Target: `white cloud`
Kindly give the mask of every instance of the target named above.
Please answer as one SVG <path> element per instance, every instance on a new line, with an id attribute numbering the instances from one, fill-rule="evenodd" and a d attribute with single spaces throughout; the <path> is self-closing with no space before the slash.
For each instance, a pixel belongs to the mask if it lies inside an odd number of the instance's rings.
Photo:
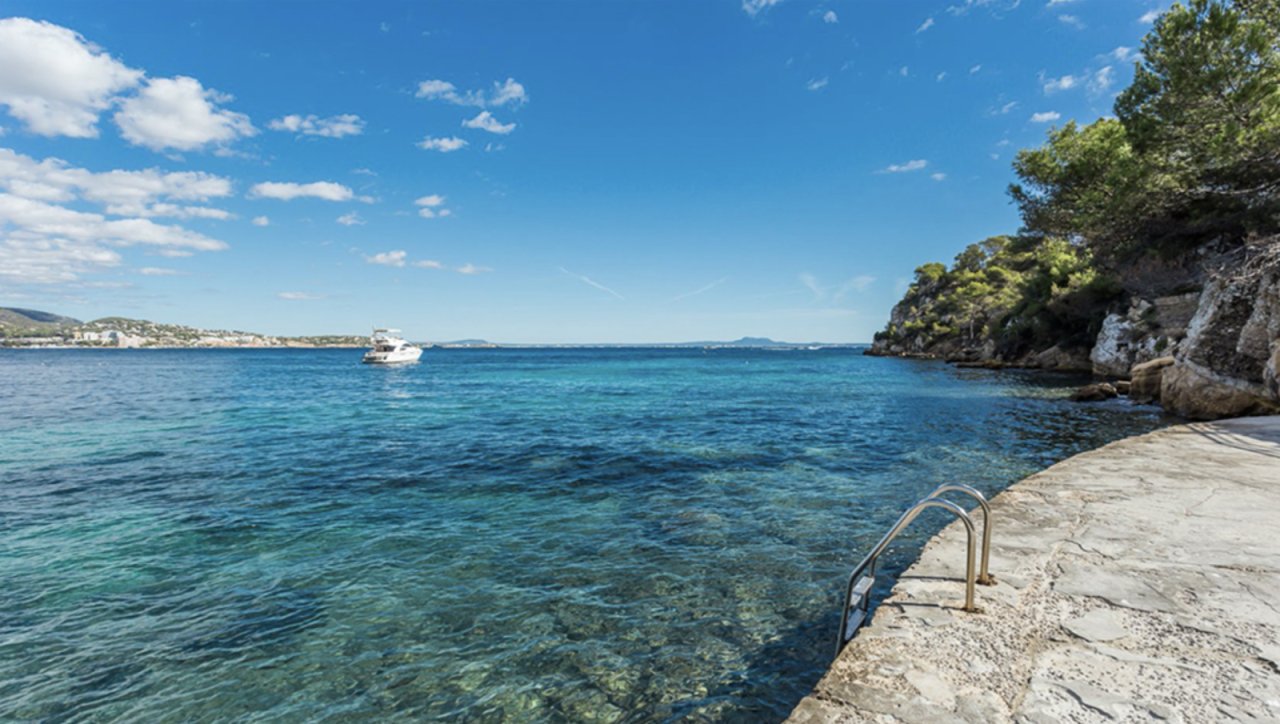
<path id="1" fill-rule="evenodd" d="M 230 96 L 205 88 L 194 78 L 179 76 L 172 78 L 149 79 L 137 95 L 124 100 L 114 118 L 125 139 L 131 143 L 158 151 L 168 149 L 187 151 L 199 149 L 211 144 L 224 145 L 238 138 L 255 135 L 257 131 L 244 114 L 222 109 L 217 105 L 233 100 Z"/>
<path id="2" fill-rule="evenodd" d="M 265 216 L 258 216 L 253 218 L 251 223 L 256 226 L 263 227 L 269 226 L 270 222 L 269 217 Z"/>
<path id="3" fill-rule="evenodd" d="M 458 150 L 469 144 L 466 140 L 456 137 L 448 137 L 434 138 L 428 135 L 416 145 L 425 150 L 433 150 L 446 153 Z"/>
<path id="4" fill-rule="evenodd" d="M 198 218 L 221 220 L 229 220 L 235 216 L 226 210 L 211 207 L 158 203 L 144 210 L 141 216 L 169 217 L 185 219 Z"/>
<path id="5" fill-rule="evenodd" d="M 1052 7 L 1069 4 L 1076 2 L 1078 0 L 1049 0 L 1046 7 Z"/>
<path id="6" fill-rule="evenodd" d="M 512 132 L 516 127 L 515 123 L 502 124 L 494 118 L 490 111 L 485 110 L 481 112 L 473 118 L 462 122 L 463 127 L 483 130 L 491 133 L 504 135 Z"/>
<path id="7" fill-rule="evenodd" d="M 323 299 L 324 295 L 298 291 L 285 291 L 277 293 L 277 297 L 283 300 L 292 301 L 306 301 Z"/>
<path id="8" fill-rule="evenodd" d="M 1086 28 L 1085 24 L 1079 17 L 1068 14 L 1063 14 L 1058 16 L 1059 21 L 1078 30 L 1082 30 Z"/>
<path id="9" fill-rule="evenodd" d="M 1162 13 L 1162 11 L 1158 9 L 1152 9 L 1145 13 L 1139 18 L 1139 22 L 1143 24 L 1153 24 L 1159 17 Z"/>
<path id="10" fill-rule="evenodd" d="M 926 31 L 935 25 L 935 21 L 933 17 L 927 17 L 915 31 L 918 34 Z"/>
<path id="11" fill-rule="evenodd" d="M 805 84 L 806 90 L 813 91 L 819 90 L 827 86 L 829 82 L 827 76 L 819 79 L 812 79 Z"/>
<path id="12" fill-rule="evenodd" d="M 305 116 L 291 114 L 269 122 L 268 127 L 272 130 L 291 132 L 303 135 L 337 138 L 362 134 L 366 123 L 356 114 L 343 114 L 325 118 L 321 118 L 313 114 Z"/>
<path id="13" fill-rule="evenodd" d="M 981 71 L 982 67 L 981 63 L 973 66 L 968 70 L 969 74 L 976 74 Z"/>
<path id="14" fill-rule="evenodd" d="M 402 250 L 391 251 L 378 253 L 371 256 L 365 256 L 366 263 L 373 264 L 397 267 L 401 267 L 405 266 L 406 252 Z"/>
<path id="15" fill-rule="evenodd" d="M 254 185 L 250 190 L 249 198 L 268 198 L 288 201 L 296 198 L 311 197 L 331 201 L 345 201 L 350 200 L 355 196 L 350 188 L 334 182 L 323 181 L 304 184 L 290 182 L 265 182 Z"/>
<path id="16" fill-rule="evenodd" d="M 440 100 L 457 105 L 482 107 L 497 107 L 508 105 L 518 106 L 528 101 L 528 95 L 523 85 L 511 78 L 507 78 L 504 82 L 494 82 L 489 92 L 479 91 L 470 91 L 460 92 L 452 82 L 435 79 L 420 82 L 415 97 L 431 100 Z"/>
<path id="17" fill-rule="evenodd" d="M 809 273 L 802 273 L 797 276 L 801 283 L 814 294 L 815 299 L 821 300 L 826 297 L 826 290 L 818 281 L 815 276 Z"/>
<path id="18" fill-rule="evenodd" d="M 560 271 L 567 275 L 572 277 L 590 286 L 605 292 L 621 300 L 626 300 L 621 294 L 614 290 L 584 275 L 580 275 L 572 272 L 561 266 Z"/>
<path id="19" fill-rule="evenodd" d="M 443 269 L 444 265 L 440 262 L 435 260 L 420 260 L 412 263 L 412 266 L 420 268 L 435 269 Z"/>
<path id="20" fill-rule="evenodd" d="M 158 203 L 163 201 L 202 202 L 231 195 L 232 187 L 229 179 L 202 172 L 182 172 L 166 173 L 153 168 L 137 171 L 114 170 L 98 173 L 71 166 L 56 157 L 39 161 L 11 150 L 0 148 L 0 189 L 21 197 L 50 202 L 66 202 L 81 199 L 103 206 L 107 214 L 127 216 L 165 216 L 217 218 L 231 218 L 229 214 L 223 210 Z"/>
<path id="21" fill-rule="evenodd" d="M 947 178 L 946 173 L 939 172 L 931 174 L 930 178 L 936 181 L 941 182 Z"/>
<path id="22" fill-rule="evenodd" d="M 337 223 L 345 226 L 364 225 L 366 222 L 360 218 L 357 212 L 350 212 L 337 218 Z"/>
<path id="23" fill-rule="evenodd" d="M 1107 65 L 1100 69 L 1093 74 L 1089 81 L 1088 87 L 1090 92 L 1096 95 L 1101 95 L 1109 91 L 1114 82 L 1114 75 L 1112 66 Z"/>
<path id="24" fill-rule="evenodd" d="M 139 274 L 146 276 L 171 276 L 184 275 L 185 273 L 171 268 L 149 267 L 143 267 L 138 270 Z"/>
<path id="25" fill-rule="evenodd" d="M 39 135 L 90 138 L 99 136 L 96 124 L 100 114 L 111 105 L 113 96 L 137 85 L 144 73 L 125 66 L 72 30 L 47 22 L 18 17 L 0 19 L 0 102 L 12 116 L 23 122 L 28 130 Z"/>
<path id="26" fill-rule="evenodd" d="M 74 210 L 38 199 L 26 198 L 8 193 L 0 193 L 0 279 L 21 284 L 56 284 L 76 281 L 79 276 L 119 265 L 123 257 L 112 247 L 150 246 L 163 256 L 185 256 L 194 251 L 215 251 L 227 248 L 226 243 L 177 226 L 158 224 L 146 218 L 110 219 L 101 214 Z"/>
<path id="27" fill-rule="evenodd" d="M 1133 49 L 1125 46 L 1118 46 L 1109 55 L 1118 61 L 1125 62 L 1137 58 L 1139 54 L 1134 52 Z"/>
<path id="28" fill-rule="evenodd" d="M 777 4 L 782 0 L 742 0 L 742 8 L 744 12 L 753 17 L 763 10 Z"/>
<path id="29" fill-rule="evenodd" d="M 926 160 L 919 159 L 917 160 L 911 160 L 902 164 L 893 164 L 880 171 L 882 173 L 897 173 L 918 171 L 923 169 L 928 165 Z"/>
<path id="30" fill-rule="evenodd" d="M 462 274 L 469 275 L 479 274 L 493 271 L 492 268 L 475 265 L 471 263 L 467 263 L 457 269 L 456 271 Z"/>
<path id="31" fill-rule="evenodd" d="M 838 16 L 833 10 L 828 10 L 823 14 L 822 18 L 824 23 L 829 24 L 835 24 L 839 22 Z"/>
<path id="32" fill-rule="evenodd" d="M 1011 111 L 1018 106 L 1018 102 L 1014 101 L 1010 101 L 1002 106 L 994 112 L 997 115 L 1003 115 L 1007 114 Z"/>
<path id="33" fill-rule="evenodd" d="M 414 203 L 419 207 L 418 214 L 420 217 L 429 219 L 433 218 L 450 216 L 452 212 L 448 209 L 443 207 L 446 200 L 444 196 L 437 194 L 431 194 L 417 199 Z"/>
<path id="34" fill-rule="evenodd" d="M 937 74 L 936 79 L 937 82 L 941 82 L 947 77 L 947 73 L 948 72 L 944 71 Z"/>
<path id="35" fill-rule="evenodd" d="M 1050 78 L 1046 80 L 1042 77 L 1043 89 L 1044 93 L 1048 94 L 1071 89 L 1077 86 L 1081 79 L 1069 74 L 1058 78 Z"/>
<path id="36" fill-rule="evenodd" d="M 1062 116 L 1057 111 L 1049 111 L 1047 112 L 1040 112 L 1033 114 L 1030 120 L 1034 123 L 1046 123 L 1058 120 Z"/>
<path id="37" fill-rule="evenodd" d="M 905 77 L 909 75 L 909 68 L 906 66 L 902 66 L 899 70 L 899 76 Z"/>

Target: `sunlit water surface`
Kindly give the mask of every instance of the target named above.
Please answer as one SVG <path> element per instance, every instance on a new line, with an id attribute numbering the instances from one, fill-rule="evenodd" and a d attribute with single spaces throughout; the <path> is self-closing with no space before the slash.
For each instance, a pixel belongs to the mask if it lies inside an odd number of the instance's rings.
<path id="1" fill-rule="evenodd" d="M 1031 373 L 959 370 L 937 363 L 869 358 L 850 350 L 429 350 L 416 367 L 380 368 L 358 365 L 360 351 L 8 351 L 0 360 L 0 719 L 183 721 L 214 719 L 369 720 L 440 718 L 544 720 L 782 719 L 829 663 L 843 576 L 904 508 L 941 481 L 962 481 L 990 493 L 1073 453 L 1164 424 L 1155 411 L 1118 401 L 1083 406 L 1064 399 L 1078 379 Z M 927 516 L 891 551 L 888 569 L 898 572 L 945 519 Z"/>

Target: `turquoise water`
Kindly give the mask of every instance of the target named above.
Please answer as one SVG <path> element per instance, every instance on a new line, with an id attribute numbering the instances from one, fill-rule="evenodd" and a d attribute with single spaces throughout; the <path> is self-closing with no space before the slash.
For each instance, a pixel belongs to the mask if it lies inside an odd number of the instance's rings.
<path id="1" fill-rule="evenodd" d="M 73 720 L 566 720 L 780 719 L 809 690 L 830 659 L 841 586 L 849 569 L 903 509 L 942 480 L 966 482 L 990 493 L 1065 456 L 1163 424 L 1155 411 L 1118 401 L 1085 406 L 1064 400 L 1079 379 L 1031 373 L 960 370 L 936 363 L 862 357 L 856 351 L 636 350 L 429 350 L 419 365 L 392 369 L 360 366 L 358 350 L 8 351 L 0 359 L 0 719 Z M 889 570 L 899 570 L 946 520 L 927 516 L 890 553 Z"/>

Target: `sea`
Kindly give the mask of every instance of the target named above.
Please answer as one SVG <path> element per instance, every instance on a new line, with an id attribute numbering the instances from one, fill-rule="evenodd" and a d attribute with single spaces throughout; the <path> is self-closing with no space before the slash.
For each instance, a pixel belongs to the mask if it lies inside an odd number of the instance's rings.
<path id="1" fill-rule="evenodd" d="M 938 362 L 867 357 L 858 349 L 426 349 L 420 364 L 398 367 L 361 366 L 359 350 L 0 350 L 0 721 L 777 721 L 818 681 L 831 660 L 843 588 L 850 570 L 907 507 L 942 482 L 968 483 L 991 496 L 1021 478 L 1076 453 L 1170 423 L 1157 409 L 1125 402 L 1075 403 L 1067 399 L 1081 378 L 1043 372 L 960 369 Z M 883 557 L 878 597 L 948 518 L 938 510 L 921 516 Z"/>

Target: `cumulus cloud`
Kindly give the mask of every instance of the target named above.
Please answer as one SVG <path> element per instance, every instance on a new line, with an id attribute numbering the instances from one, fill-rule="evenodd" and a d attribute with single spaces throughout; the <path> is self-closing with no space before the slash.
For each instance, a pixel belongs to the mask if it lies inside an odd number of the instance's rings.
<path id="1" fill-rule="evenodd" d="M 367 263 L 372 264 L 396 267 L 404 267 L 406 262 L 407 252 L 402 250 L 392 250 L 394 251 L 382 252 L 369 256 L 364 257 Z"/>
<path id="2" fill-rule="evenodd" d="M 946 179 L 947 175 L 941 172 L 931 174 L 930 178 L 936 181 L 940 182 Z"/>
<path id="3" fill-rule="evenodd" d="M 918 171 L 927 167 L 927 160 L 918 159 L 916 160 L 911 160 L 901 164 L 892 164 L 881 170 L 881 173 L 898 173 Z"/>
<path id="4" fill-rule="evenodd" d="M 1068 14 L 1063 14 L 1058 16 L 1058 20 L 1064 24 L 1079 30 L 1085 29 L 1086 25 L 1079 17 Z"/>
<path id="5" fill-rule="evenodd" d="M 186 256 L 195 251 L 217 251 L 227 248 L 226 243 L 177 226 L 158 224 L 146 218 L 109 218 L 102 214 L 76 210 L 38 199 L 0 192 L 0 279 L 17 284 L 50 284 L 76 281 L 81 275 L 120 265 L 122 258 L 116 248 L 145 245 L 166 256 Z"/>
<path id="6" fill-rule="evenodd" d="M 432 194 L 415 199 L 415 205 L 419 207 L 418 214 L 423 218 L 429 219 L 450 216 L 452 212 L 444 206 L 446 200 L 444 196 L 437 194 Z"/>
<path id="7" fill-rule="evenodd" d="M 332 201 L 344 201 L 351 200 L 355 195 L 349 187 L 334 182 L 323 181 L 303 184 L 291 182 L 265 182 L 254 185 L 250 190 L 249 198 L 268 198 L 288 201 L 296 198 L 309 197 Z"/>
<path id="8" fill-rule="evenodd" d="M 428 135 L 416 145 L 420 148 L 427 150 L 432 150 L 444 153 L 452 152 L 460 149 L 469 144 L 466 140 L 456 137 L 440 137 L 438 138 Z"/>
<path id="9" fill-rule="evenodd" d="M 482 107 L 498 107 L 506 105 L 519 106 L 528 101 L 528 95 L 523 85 L 511 78 L 507 78 L 504 82 L 494 82 L 488 92 L 481 90 L 461 91 L 451 82 L 435 79 L 420 82 L 416 93 L 416 97 L 430 100 L 439 100 L 457 105 Z"/>
<path id="10" fill-rule="evenodd" d="M 292 114 L 269 122 L 268 127 L 273 130 L 296 133 L 302 135 L 336 138 L 362 134 L 366 123 L 356 114 L 342 114 L 323 119 L 313 114 L 305 116 Z"/>
<path id="11" fill-rule="evenodd" d="M 52 157 L 39 161 L 9 149 L 0 148 L 0 188 L 16 196 L 49 202 L 62 203 L 80 199 L 103 206 L 105 212 L 112 215 L 131 216 L 161 216 L 217 218 L 229 218 L 230 214 L 219 209 L 175 204 L 170 202 L 202 202 L 231 195 L 233 184 L 226 178 L 202 172 L 164 172 L 154 168 L 136 171 L 117 170 L 98 172 L 71 166 L 64 161 Z"/>
<path id="12" fill-rule="evenodd" d="M 357 212 L 351 212 L 340 216 L 336 219 L 337 223 L 345 226 L 364 225 L 365 221 L 360 218 Z"/>
<path id="13" fill-rule="evenodd" d="M 172 149 L 182 151 L 196 150 L 212 144 L 224 145 L 241 137 L 256 135 L 257 131 L 250 122 L 248 116 L 218 107 L 223 103 L 231 101 L 232 97 L 204 87 L 193 77 L 180 76 L 172 78 L 149 79 L 138 94 L 123 101 L 114 118 L 124 138 L 131 143 L 157 151 Z"/>
<path id="14" fill-rule="evenodd" d="M 1080 79 L 1072 75 L 1068 74 L 1058 78 L 1051 78 L 1045 79 L 1042 75 L 1043 91 L 1047 94 L 1051 94 L 1057 92 L 1071 89 L 1079 85 Z"/>
<path id="15" fill-rule="evenodd" d="M 1062 116 L 1057 111 L 1048 111 L 1046 112 L 1039 112 L 1032 115 L 1031 122 L 1036 123 L 1046 123 L 1058 120 Z"/>
<path id="16" fill-rule="evenodd" d="M 143 76 L 142 71 L 129 68 L 72 30 L 44 21 L 16 17 L 0 20 L 0 103 L 30 131 L 39 135 L 89 138 L 99 136 L 96 124 L 100 114 L 110 106 L 115 95 L 136 86 Z"/>
<path id="17" fill-rule="evenodd" d="M 504 135 L 512 132 L 516 127 L 515 123 L 502 124 L 492 115 L 490 111 L 485 110 L 476 115 L 475 117 L 462 122 L 463 127 L 483 130 L 491 133 Z"/>
<path id="18" fill-rule="evenodd" d="M 256 226 L 263 227 L 269 226 L 270 222 L 269 217 L 265 216 L 258 216 L 253 218 L 251 223 Z"/>
<path id="19" fill-rule="evenodd" d="M 833 10 L 828 10 L 823 14 L 822 18 L 824 23 L 829 24 L 835 24 L 839 22 L 838 16 Z"/>

